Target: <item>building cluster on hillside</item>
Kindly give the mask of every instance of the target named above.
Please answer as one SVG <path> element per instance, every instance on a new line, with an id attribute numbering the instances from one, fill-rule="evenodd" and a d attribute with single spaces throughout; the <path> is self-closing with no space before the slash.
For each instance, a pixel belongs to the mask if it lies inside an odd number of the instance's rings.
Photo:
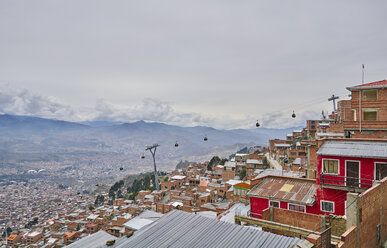
<path id="1" fill-rule="evenodd" d="M 384 212 L 387 199 L 387 80 L 347 88 L 351 93 L 351 100 L 338 101 L 338 109 L 318 120 L 308 120 L 304 129 L 294 131 L 283 139 L 269 140 L 269 147 L 261 150 L 251 149 L 244 153 L 236 153 L 229 161 L 217 160 L 191 164 L 160 177 L 160 191 L 140 190 L 133 201 L 118 197 L 109 206 L 107 199 L 99 206 L 83 208 L 67 213 L 58 213 L 56 217 L 36 226 L 27 232 L 13 232 L 8 238 L 7 244 L 34 247 L 60 247 L 66 245 L 74 247 L 150 247 L 155 245 L 187 247 L 194 244 L 200 246 L 223 247 L 222 245 L 246 247 L 332 247 L 346 248 L 353 247 L 379 247 L 387 240 L 387 216 Z"/>
<path id="2" fill-rule="evenodd" d="M 70 188 L 65 188 L 59 189 L 57 184 L 54 184 L 41 181 L 32 181 L 28 182 L 11 182 L 6 185 L 0 186 L 0 231 L 7 227 L 11 227 L 18 230 L 23 229 L 30 223 L 36 224 L 52 217 L 58 214 L 63 214 L 68 212 L 76 207 L 86 208 L 91 201 L 91 197 L 86 194 L 79 194 Z"/>

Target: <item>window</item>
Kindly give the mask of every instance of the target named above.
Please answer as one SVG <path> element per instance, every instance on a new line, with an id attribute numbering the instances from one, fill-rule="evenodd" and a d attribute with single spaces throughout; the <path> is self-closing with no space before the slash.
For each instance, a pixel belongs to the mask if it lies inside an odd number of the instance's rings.
<path id="1" fill-rule="evenodd" d="M 387 163 L 375 163 L 375 180 L 380 180 L 387 176 Z"/>
<path id="2" fill-rule="evenodd" d="M 367 90 L 363 92 L 363 100 L 366 101 L 373 101 L 377 100 L 377 90 Z"/>
<path id="3" fill-rule="evenodd" d="M 280 206 L 280 205 L 278 201 L 269 201 L 269 206 L 277 208 L 281 207 Z"/>
<path id="4" fill-rule="evenodd" d="M 311 121 L 311 124 L 315 124 L 315 121 Z"/>
<path id="5" fill-rule="evenodd" d="M 367 110 L 363 111 L 363 120 L 366 121 L 376 121 L 377 119 L 377 111 L 375 110 Z"/>
<path id="6" fill-rule="evenodd" d="M 357 121 L 357 114 L 356 110 L 352 110 L 353 114 L 353 121 Z"/>
<path id="7" fill-rule="evenodd" d="M 334 213 L 334 202 L 327 201 L 323 201 L 322 199 L 321 204 L 321 211 L 326 212 Z"/>
<path id="8" fill-rule="evenodd" d="M 315 125 L 313 125 L 312 124 L 311 129 L 315 129 Z"/>
<path id="9" fill-rule="evenodd" d="M 339 161 L 337 160 L 323 159 L 323 170 L 322 168 L 323 173 L 332 174 L 338 174 L 338 165 Z"/>
<path id="10" fill-rule="evenodd" d="M 305 206 L 301 205 L 291 204 L 289 202 L 288 207 L 288 209 L 291 210 L 296 211 L 305 212 Z"/>

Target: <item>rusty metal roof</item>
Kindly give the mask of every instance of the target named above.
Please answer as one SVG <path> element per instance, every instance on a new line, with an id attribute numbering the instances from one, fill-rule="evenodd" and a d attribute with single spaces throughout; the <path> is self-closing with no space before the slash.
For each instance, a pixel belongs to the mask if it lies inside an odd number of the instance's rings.
<path id="1" fill-rule="evenodd" d="M 317 188 L 317 185 L 315 180 L 299 178 L 294 178 L 278 176 L 267 176 L 267 178 L 263 179 L 262 182 L 257 185 L 251 190 L 249 191 L 248 195 L 257 197 L 291 202 L 308 205 L 314 205 Z"/>

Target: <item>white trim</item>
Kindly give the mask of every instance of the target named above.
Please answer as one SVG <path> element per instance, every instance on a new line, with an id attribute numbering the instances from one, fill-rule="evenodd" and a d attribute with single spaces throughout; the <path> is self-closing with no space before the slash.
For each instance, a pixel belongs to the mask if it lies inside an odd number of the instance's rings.
<path id="1" fill-rule="evenodd" d="M 380 162 L 374 161 L 374 176 L 373 180 L 377 180 L 376 177 L 376 165 L 377 163 L 382 164 L 387 164 L 387 162 L 382 162 L 378 161 Z M 382 179 L 378 179 L 379 181 Z"/>
<path id="2" fill-rule="evenodd" d="M 270 203 L 273 202 L 277 202 L 278 204 L 278 208 L 280 208 L 280 201 L 269 200 L 269 208 L 271 206 Z M 273 205 L 273 207 L 274 207 L 274 206 Z"/>
<path id="3" fill-rule="evenodd" d="M 338 159 L 334 159 L 324 158 L 322 159 L 321 168 L 321 172 L 325 174 L 323 175 L 340 175 L 340 160 Z M 328 173 L 324 172 L 324 161 L 327 160 L 331 160 L 338 161 L 338 173 Z"/>
<path id="4" fill-rule="evenodd" d="M 331 201 L 324 200 L 320 200 L 320 209 L 322 212 L 335 213 L 335 202 Z M 333 211 L 331 212 L 332 211 L 323 210 L 322 207 L 322 202 L 326 202 L 334 204 L 333 205 Z"/>
<path id="5" fill-rule="evenodd" d="M 361 167 L 361 161 L 359 160 L 345 160 L 345 186 L 347 186 L 347 161 L 350 162 L 358 162 L 359 166 L 358 176 L 359 174 L 358 186 L 356 187 L 360 187 L 360 183 L 361 173 L 360 175 Z"/>
<path id="6" fill-rule="evenodd" d="M 305 205 L 295 204 L 293 203 L 288 203 L 288 211 L 289 209 L 290 211 L 289 206 L 290 204 L 293 205 L 298 206 L 302 206 L 304 209 L 303 213 L 304 212 L 305 214 L 306 210 L 306 206 Z M 291 210 L 292 211 L 298 211 L 296 210 Z M 297 212 L 302 212 L 300 211 L 299 211 Z"/>

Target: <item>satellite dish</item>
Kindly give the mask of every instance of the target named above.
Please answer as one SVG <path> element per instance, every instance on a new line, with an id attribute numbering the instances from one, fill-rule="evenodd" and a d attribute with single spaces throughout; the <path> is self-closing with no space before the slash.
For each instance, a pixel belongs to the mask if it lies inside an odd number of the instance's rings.
<path id="1" fill-rule="evenodd" d="M 295 113 L 293 109 L 293 111 L 292 118 L 296 118 L 296 114 Z"/>
<path id="2" fill-rule="evenodd" d="M 256 127 L 260 127 L 260 124 L 257 119 L 256 126 Z"/>

